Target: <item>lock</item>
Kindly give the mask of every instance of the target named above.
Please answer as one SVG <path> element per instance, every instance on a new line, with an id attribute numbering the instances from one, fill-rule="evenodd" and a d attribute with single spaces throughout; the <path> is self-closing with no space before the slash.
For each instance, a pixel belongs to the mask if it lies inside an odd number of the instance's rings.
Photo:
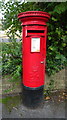
<path id="1" fill-rule="evenodd" d="M 41 64 L 44 64 L 44 61 L 41 61 Z"/>

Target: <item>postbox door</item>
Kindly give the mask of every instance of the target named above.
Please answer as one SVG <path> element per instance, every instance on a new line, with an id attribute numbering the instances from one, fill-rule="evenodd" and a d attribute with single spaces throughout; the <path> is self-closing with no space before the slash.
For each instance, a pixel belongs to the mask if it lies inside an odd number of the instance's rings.
<path id="1" fill-rule="evenodd" d="M 23 83 L 25 86 L 34 88 L 39 87 L 43 85 L 44 85 L 44 79 L 45 69 L 45 65 L 46 51 L 45 53 L 46 49 L 46 42 L 45 37 L 44 35 L 40 36 L 42 35 L 34 35 L 26 36 L 26 33 L 24 33 L 25 36 L 23 42 Z"/>
<path id="2" fill-rule="evenodd" d="M 45 60 L 44 53 L 45 55 L 44 50 L 45 52 L 44 47 L 44 43 L 45 45 L 44 41 L 45 43 L 44 38 L 45 37 L 35 36 L 31 36 L 30 39 L 30 53 L 31 57 L 30 55 L 31 59 L 31 62 L 30 60 L 31 66 L 30 65 L 31 69 L 30 73 L 31 71 L 31 74 L 32 78 L 31 76 L 30 81 L 32 82 L 32 86 L 33 85 L 36 87 L 43 85 L 44 85 L 44 81 L 45 67 Z"/>

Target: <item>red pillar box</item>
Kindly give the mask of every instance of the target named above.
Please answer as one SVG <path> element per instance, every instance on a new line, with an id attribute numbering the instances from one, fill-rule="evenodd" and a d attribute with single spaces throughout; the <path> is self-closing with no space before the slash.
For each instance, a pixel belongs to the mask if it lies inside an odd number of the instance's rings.
<path id="1" fill-rule="evenodd" d="M 50 18 L 50 14 L 46 13 L 48 12 L 36 11 L 26 11 L 28 12 L 23 12 L 18 15 L 19 20 L 22 22 L 23 29 L 22 31 L 23 37 L 22 35 L 23 44 L 22 42 L 23 46 L 23 78 L 22 82 L 25 87 L 30 89 L 35 90 L 39 88 L 44 86 L 45 69 L 46 53 L 46 47 L 47 31 L 47 27 L 46 23 L 49 19 Z"/>

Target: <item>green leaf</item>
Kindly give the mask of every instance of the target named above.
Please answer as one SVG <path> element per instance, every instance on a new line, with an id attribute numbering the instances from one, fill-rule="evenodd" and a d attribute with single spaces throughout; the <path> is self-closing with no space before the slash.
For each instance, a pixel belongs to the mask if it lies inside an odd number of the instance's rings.
<path id="1" fill-rule="evenodd" d="M 57 19 L 53 17 L 52 18 L 53 21 L 57 21 Z"/>
<path id="2" fill-rule="evenodd" d="M 66 11 L 67 9 L 67 2 L 62 2 L 64 3 L 60 3 L 60 4 L 55 6 L 54 11 L 54 12 L 58 12 L 56 13 L 60 14 Z"/>
<path id="3" fill-rule="evenodd" d="M 64 61 L 66 60 L 65 56 L 61 54 L 57 54 L 55 58 L 58 59 L 60 59 Z"/>
<path id="4" fill-rule="evenodd" d="M 50 36 L 48 36 L 48 39 L 51 40 L 53 38 Z"/>

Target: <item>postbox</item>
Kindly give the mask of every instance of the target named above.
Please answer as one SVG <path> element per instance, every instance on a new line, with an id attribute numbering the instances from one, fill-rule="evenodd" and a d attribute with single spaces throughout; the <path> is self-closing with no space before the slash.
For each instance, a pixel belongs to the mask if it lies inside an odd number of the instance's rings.
<path id="1" fill-rule="evenodd" d="M 38 11 L 26 11 L 28 12 L 23 12 L 18 14 L 18 17 L 22 24 L 21 23 L 22 27 L 22 52 L 23 56 L 22 54 L 23 64 L 22 62 L 23 68 L 23 75 L 22 82 L 25 87 L 29 89 L 35 90 L 40 88 L 44 86 L 45 82 L 44 77 L 45 79 L 45 70 L 46 54 L 46 47 L 47 31 L 47 27 L 46 23 L 49 19 L 50 18 L 50 14 L 46 12 Z"/>

